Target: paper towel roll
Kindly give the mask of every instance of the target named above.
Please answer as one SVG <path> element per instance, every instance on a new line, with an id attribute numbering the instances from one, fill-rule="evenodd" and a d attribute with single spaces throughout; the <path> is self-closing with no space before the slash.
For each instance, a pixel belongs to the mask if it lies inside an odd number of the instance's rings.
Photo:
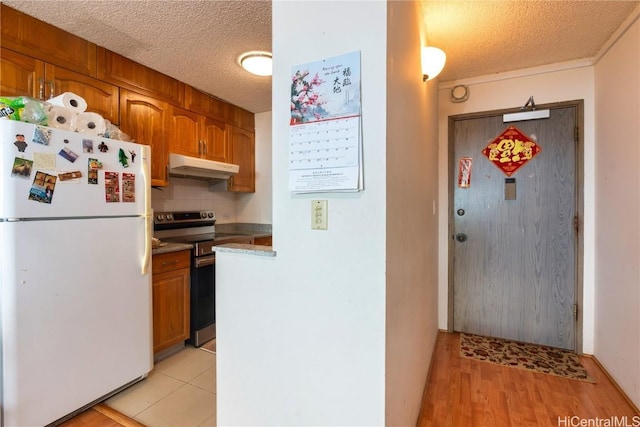
<path id="1" fill-rule="evenodd" d="M 47 126 L 49 127 L 67 130 L 73 130 L 73 123 L 77 115 L 78 114 L 70 110 L 65 107 L 53 105 L 49 107 L 47 114 Z"/>
<path id="2" fill-rule="evenodd" d="M 84 112 L 76 115 L 74 122 L 72 125 L 72 129 L 80 133 L 92 135 L 103 135 L 106 130 L 106 123 L 103 117 L 99 114 L 91 112 Z"/>
<path id="3" fill-rule="evenodd" d="M 77 94 L 70 92 L 66 92 L 48 100 L 47 102 L 53 105 L 58 106 L 62 106 L 67 108 L 72 111 L 79 113 L 85 112 L 87 108 L 87 104 L 85 100 Z"/>

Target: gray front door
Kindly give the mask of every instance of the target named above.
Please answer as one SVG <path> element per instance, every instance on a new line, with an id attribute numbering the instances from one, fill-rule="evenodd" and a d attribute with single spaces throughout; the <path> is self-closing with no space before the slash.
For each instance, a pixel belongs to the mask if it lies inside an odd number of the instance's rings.
<path id="1" fill-rule="evenodd" d="M 461 116 L 450 121 L 453 126 L 453 210 L 451 214 L 453 291 L 453 329 L 457 331 L 534 343 L 575 350 L 576 322 L 574 312 L 576 301 L 576 232 L 577 197 L 576 193 L 577 147 L 576 135 L 577 117 L 576 105 L 550 110 L 550 118 L 509 123 L 503 123 L 502 114 L 494 113 L 476 117 Z M 482 154 L 482 150 L 512 124 L 540 146 L 541 151 L 509 177 Z M 472 158 L 469 186 L 464 188 L 458 185 L 458 165 L 461 158 Z"/>

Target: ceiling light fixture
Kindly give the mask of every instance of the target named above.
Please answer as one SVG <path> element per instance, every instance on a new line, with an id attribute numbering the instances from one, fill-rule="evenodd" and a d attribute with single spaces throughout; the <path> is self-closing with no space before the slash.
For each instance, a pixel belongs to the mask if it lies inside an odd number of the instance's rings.
<path id="1" fill-rule="evenodd" d="M 446 54 L 441 49 L 434 47 L 422 47 L 422 61 L 423 83 L 434 78 L 442 71 L 446 61 Z"/>
<path id="2" fill-rule="evenodd" d="M 259 76 L 268 76 L 272 75 L 272 55 L 270 52 L 260 51 L 253 51 L 242 54 L 239 58 L 239 63 L 246 71 Z"/>

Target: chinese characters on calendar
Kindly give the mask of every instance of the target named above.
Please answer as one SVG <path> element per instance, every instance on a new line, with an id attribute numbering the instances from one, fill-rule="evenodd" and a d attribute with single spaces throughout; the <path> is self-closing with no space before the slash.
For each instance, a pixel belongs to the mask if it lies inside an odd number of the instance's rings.
<path id="1" fill-rule="evenodd" d="M 290 134 L 289 141 L 289 190 L 295 193 L 357 191 L 363 190 L 361 124 L 360 67 L 360 51 L 297 66 L 292 69 Z"/>

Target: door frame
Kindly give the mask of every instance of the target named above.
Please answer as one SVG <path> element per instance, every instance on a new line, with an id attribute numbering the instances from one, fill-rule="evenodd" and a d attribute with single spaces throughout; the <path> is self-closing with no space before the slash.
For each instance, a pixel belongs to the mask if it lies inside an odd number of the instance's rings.
<path id="1" fill-rule="evenodd" d="M 584 121 L 584 100 L 572 100 L 553 103 L 537 105 L 536 109 L 560 109 L 574 107 L 576 112 L 576 161 L 575 198 L 577 221 L 577 231 L 575 239 L 576 260 L 575 265 L 575 276 L 576 280 L 574 292 L 577 311 L 575 326 L 575 350 L 576 354 L 582 354 L 583 340 L 583 272 L 584 248 Z M 448 239 L 448 331 L 453 333 L 454 321 L 454 237 L 455 233 L 454 224 L 454 191 L 457 184 L 457 161 L 454 157 L 454 136 L 455 122 L 460 120 L 479 119 L 523 111 L 519 107 L 514 108 L 494 110 L 461 114 L 448 117 L 448 235 L 452 237 Z"/>

